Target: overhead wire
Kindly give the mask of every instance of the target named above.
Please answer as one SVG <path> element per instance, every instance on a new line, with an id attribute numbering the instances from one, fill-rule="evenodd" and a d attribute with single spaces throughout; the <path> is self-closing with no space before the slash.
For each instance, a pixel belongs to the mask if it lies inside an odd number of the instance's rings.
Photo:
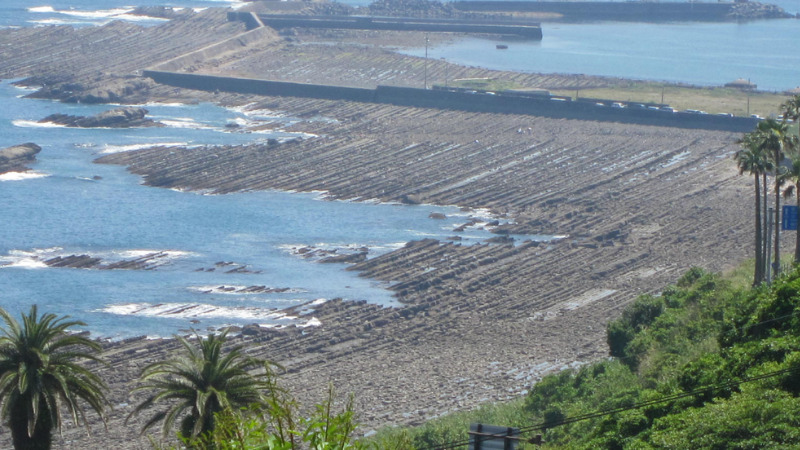
<path id="1" fill-rule="evenodd" d="M 721 389 L 743 383 L 755 381 L 796 371 L 800 371 L 800 367 L 796 367 L 768 373 L 755 377 L 744 378 L 737 381 L 733 381 L 719 385 L 710 385 L 690 391 L 645 402 L 641 402 L 627 407 L 614 408 L 565 419 L 557 422 L 547 422 L 532 426 L 519 429 L 519 434 L 559 426 L 625 411 L 688 397 L 716 389 Z M 493 438 L 507 437 L 501 434 L 496 436 L 477 436 L 469 440 L 443 444 L 439 446 L 429 447 L 429 450 L 445 450 L 471 444 L 476 440 L 480 441 Z M 795 312 L 772 318 L 752 324 L 745 324 L 738 327 L 732 327 L 732 330 L 745 331 L 764 324 L 778 321 L 800 315 L 800 310 Z M 632 357 L 615 357 L 615 359 L 624 360 Z"/>
<path id="2" fill-rule="evenodd" d="M 604 416 L 665 402 L 677 400 L 716 390 L 737 386 L 741 384 L 765 379 L 794 372 L 800 372 L 800 366 L 771 372 L 756 376 L 743 378 L 735 381 L 731 381 L 714 385 L 709 385 L 686 392 L 667 396 L 657 399 L 636 403 L 630 406 L 606 409 L 557 421 L 549 422 L 544 422 L 528 427 L 523 427 L 518 429 L 518 434 L 526 433 L 532 431 L 538 431 Z M 456 441 L 427 448 L 430 450 L 444 450 L 456 448 L 470 444 L 476 441 L 481 441 L 493 438 L 502 438 L 506 436 L 499 435 L 495 436 L 480 436 L 464 441 Z"/>

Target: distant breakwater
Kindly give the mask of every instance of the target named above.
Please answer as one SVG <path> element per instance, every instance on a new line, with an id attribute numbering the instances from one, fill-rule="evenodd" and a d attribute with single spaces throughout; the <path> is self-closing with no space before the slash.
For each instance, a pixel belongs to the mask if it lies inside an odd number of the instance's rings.
<path id="1" fill-rule="evenodd" d="M 466 12 L 523 12 L 561 15 L 560 20 L 570 21 L 606 20 L 656 22 L 675 21 L 733 21 L 740 20 L 793 17 L 778 6 L 753 2 L 657 2 L 635 1 L 616 2 L 574 1 L 489 1 L 482 0 L 452 2 L 455 9 Z"/>
<path id="2" fill-rule="evenodd" d="M 147 70 L 142 74 L 161 84 L 189 89 L 272 96 L 282 96 L 390 104 L 401 106 L 419 107 L 493 113 L 522 114 L 554 118 L 602 121 L 696 129 L 705 129 L 736 132 L 748 132 L 753 130 L 757 123 L 756 119 L 745 117 L 734 117 L 656 110 L 645 108 L 613 108 L 609 106 L 600 106 L 592 101 L 572 101 L 568 98 L 555 96 L 527 96 L 508 93 L 481 92 L 459 89 L 427 89 L 387 86 L 379 86 L 373 89 L 299 83 L 197 74 Z"/>
<path id="3" fill-rule="evenodd" d="M 522 37 L 527 39 L 542 40 L 542 31 L 539 23 L 528 23 L 501 21 L 493 21 L 466 19 L 442 19 L 386 17 L 344 16 L 333 15 L 315 16 L 310 15 L 258 14 L 239 12 L 230 12 L 227 17 L 231 21 L 239 20 L 245 22 L 250 29 L 262 24 L 276 29 L 287 28 L 353 29 L 358 30 L 438 32 L 493 34 Z"/>

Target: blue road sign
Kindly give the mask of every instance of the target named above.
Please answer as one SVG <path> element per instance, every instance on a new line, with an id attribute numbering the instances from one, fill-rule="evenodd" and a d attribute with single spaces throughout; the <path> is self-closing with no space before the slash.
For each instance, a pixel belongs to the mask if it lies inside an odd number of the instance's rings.
<path id="1" fill-rule="evenodd" d="M 798 207 L 793 205 L 784 205 L 782 211 L 782 230 L 798 230 Z"/>

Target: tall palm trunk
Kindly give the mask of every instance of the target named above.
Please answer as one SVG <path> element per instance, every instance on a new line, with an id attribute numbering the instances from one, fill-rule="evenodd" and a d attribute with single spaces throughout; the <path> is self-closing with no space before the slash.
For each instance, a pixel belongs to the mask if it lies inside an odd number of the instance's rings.
<path id="1" fill-rule="evenodd" d="M 755 263 L 754 280 L 753 285 L 756 286 L 762 283 L 764 279 L 764 268 L 762 252 L 762 241 L 763 237 L 761 211 L 761 203 L 760 182 L 758 173 L 754 173 L 755 181 Z M 798 249 L 800 249 L 800 239 L 798 239 Z"/>
<path id="2" fill-rule="evenodd" d="M 780 247 L 780 230 L 781 226 L 780 215 L 780 177 L 779 173 L 780 163 L 780 149 L 776 147 L 774 155 L 775 167 L 775 220 L 774 224 L 775 230 L 773 273 L 775 278 L 779 275 L 780 269 L 780 255 L 779 251 Z"/>
<path id="3" fill-rule="evenodd" d="M 45 401 L 42 398 L 39 403 L 39 410 L 40 412 L 34 428 L 32 437 L 28 435 L 28 419 L 29 411 L 23 411 L 30 404 L 24 401 L 18 409 L 11 412 L 9 419 L 9 423 L 11 430 L 13 447 L 17 450 L 50 450 L 52 445 L 52 430 L 54 426 L 49 410 Z"/>
<path id="4" fill-rule="evenodd" d="M 762 248 L 761 263 L 762 265 L 761 270 L 764 277 L 766 278 L 767 270 L 767 265 L 770 264 L 767 254 L 769 249 L 771 236 L 768 235 L 769 226 L 768 199 L 768 178 L 766 172 L 762 172 L 762 183 L 763 189 L 762 194 L 763 198 L 761 203 L 762 207 Z"/>

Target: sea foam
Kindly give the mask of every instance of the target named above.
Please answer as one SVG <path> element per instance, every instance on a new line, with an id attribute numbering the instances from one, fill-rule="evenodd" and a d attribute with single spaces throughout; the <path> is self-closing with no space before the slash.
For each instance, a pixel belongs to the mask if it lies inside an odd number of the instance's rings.
<path id="1" fill-rule="evenodd" d="M 50 122 L 41 122 L 29 120 L 20 119 L 16 119 L 11 122 L 15 126 L 25 128 L 65 128 L 66 126 L 62 124 L 58 124 Z"/>
<path id="2" fill-rule="evenodd" d="M 106 144 L 100 153 L 105 154 L 119 153 L 144 149 L 154 147 L 168 147 L 187 146 L 189 142 L 157 142 L 159 143 L 140 144 L 114 145 Z"/>
<path id="3" fill-rule="evenodd" d="M 145 303 L 131 303 L 108 305 L 98 311 L 118 315 L 132 315 L 152 317 L 202 319 L 266 320 L 287 320 L 295 318 L 271 309 L 252 307 L 226 307 L 208 304 L 190 303 L 161 303 L 155 304 L 143 302 Z"/>
<path id="4" fill-rule="evenodd" d="M 28 172 L 8 172 L 0 175 L 0 181 L 22 181 L 32 179 L 42 178 L 50 176 L 49 174 L 40 172 L 26 171 Z"/>

